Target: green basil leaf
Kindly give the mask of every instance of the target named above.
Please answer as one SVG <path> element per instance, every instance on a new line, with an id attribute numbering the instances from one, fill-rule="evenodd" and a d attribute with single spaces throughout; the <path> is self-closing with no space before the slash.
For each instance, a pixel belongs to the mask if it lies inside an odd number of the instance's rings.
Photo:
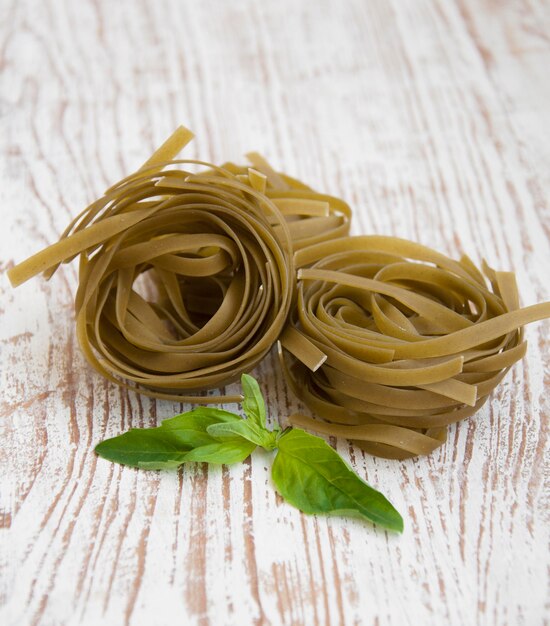
<path id="1" fill-rule="evenodd" d="M 110 461 L 140 468 L 140 463 L 149 463 L 149 469 L 158 469 L 167 463 L 172 467 L 185 461 L 185 453 L 192 447 L 181 443 L 180 439 L 169 431 L 158 428 L 150 429 L 132 429 L 122 435 L 103 441 L 96 446 L 95 450 L 98 455 Z"/>
<path id="2" fill-rule="evenodd" d="M 219 423 L 211 425 L 207 427 L 207 433 L 217 439 L 235 438 L 235 436 L 243 438 L 268 450 L 272 450 L 276 444 L 276 434 L 269 431 L 262 429 L 254 422 L 250 420 L 241 420 L 237 422 L 225 423 Z"/>
<path id="3" fill-rule="evenodd" d="M 208 427 L 214 424 L 221 423 L 241 422 L 243 420 L 239 416 L 222 410 L 201 407 L 193 410 L 163 421 L 159 428 L 172 433 L 185 446 L 189 448 L 193 448 L 213 443 L 216 441 L 207 431 Z"/>
<path id="4" fill-rule="evenodd" d="M 324 440 L 299 429 L 293 429 L 279 438 L 278 443 L 279 450 L 272 466 L 272 478 L 277 489 L 283 498 L 305 513 L 359 516 L 389 529 L 402 532 L 403 522 L 401 515 L 382 494 L 372 488 L 357 475 Z"/>
<path id="5" fill-rule="evenodd" d="M 205 462 L 213 464 L 231 464 L 244 461 L 256 448 L 256 444 L 244 439 L 241 438 L 215 443 L 195 448 L 185 455 L 184 462 Z"/>
<path id="6" fill-rule="evenodd" d="M 145 469 L 168 469 L 176 467 L 185 461 L 185 453 L 192 449 L 217 443 L 216 439 L 207 432 L 207 427 L 217 423 L 242 422 L 241 418 L 234 414 L 223 410 L 206 407 L 198 407 L 193 410 L 163 421 L 160 427 L 144 429 L 132 429 L 122 435 L 102 442 L 96 446 L 96 452 L 102 457 L 115 462 Z"/>
<path id="7" fill-rule="evenodd" d="M 238 421 L 242 419 L 240 416 L 234 413 L 220 409 L 203 406 L 199 406 L 189 411 L 163 421 L 161 425 L 164 426 L 174 423 L 179 419 L 185 416 L 191 415 L 204 421 L 210 423 L 216 423 Z"/>
<path id="8" fill-rule="evenodd" d="M 242 405 L 245 415 L 263 429 L 266 429 L 266 411 L 264 399 L 257 381 L 251 376 L 246 374 L 242 374 L 241 381 L 244 399 Z"/>

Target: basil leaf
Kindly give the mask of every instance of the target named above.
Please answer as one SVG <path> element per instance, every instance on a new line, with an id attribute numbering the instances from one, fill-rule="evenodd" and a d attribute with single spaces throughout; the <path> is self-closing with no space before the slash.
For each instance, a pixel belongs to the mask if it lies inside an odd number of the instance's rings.
<path id="1" fill-rule="evenodd" d="M 227 423 L 219 423 L 211 425 L 207 427 L 207 433 L 216 439 L 235 438 L 235 436 L 243 438 L 268 450 L 272 450 L 276 444 L 276 434 L 261 428 L 254 422 L 250 420 L 241 420 L 237 422 Z"/>
<path id="2" fill-rule="evenodd" d="M 263 429 L 266 429 L 266 411 L 264 399 L 257 381 L 251 376 L 246 374 L 242 374 L 241 381 L 244 399 L 242 405 L 245 415 Z"/>
<path id="3" fill-rule="evenodd" d="M 205 462 L 215 464 L 231 464 L 243 461 L 256 449 L 256 444 L 241 438 L 227 441 L 215 443 L 195 448 L 185 455 L 184 462 Z"/>
<path id="4" fill-rule="evenodd" d="M 168 469 L 176 467 L 185 461 L 185 453 L 192 449 L 218 443 L 216 439 L 207 432 L 208 426 L 218 423 L 242 422 L 241 418 L 234 414 L 223 410 L 206 407 L 198 407 L 193 410 L 163 421 L 159 428 L 133 429 L 117 437 L 103 441 L 95 449 L 98 455 L 111 461 L 145 469 Z"/>
<path id="5" fill-rule="evenodd" d="M 172 433 L 185 446 L 189 448 L 193 448 L 213 443 L 216 441 L 207 431 L 208 427 L 214 424 L 221 423 L 241 422 L 242 420 L 237 415 L 221 410 L 201 407 L 166 420 L 164 420 L 159 428 Z"/>
<path id="6" fill-rule="evenodd" d="M 272 467 L 272 478 L 278 491 L 284 499 L 305 513 L 359 516 L 389 529 L 402 532 L 403 528 L 402 517 L 386 498 L 356 475 L 352 470 L 324 440 L 299 429 L 293 429 L 278 439 L 278 452 Z"/>
<path id="7" fill-rule="evenodd" d="M 132 429 L 121 435 L 101 442 L 95 448 L 96 453 L 107 460 L 135 467 L 140 467 L 140 463 L 147 463 L 150 469 L 160 469 L 168 464 L 173 467 L 184 462 L 186 452 L 191 446 L 186 445 L 175 435 L 168 430 L 164 430 L 160 428 L 150 429 Z"/>
<path id="8" fill-rule="evenodd" d="M 203 406 L 199 406 L 189 411 L 181 414 L 169 419 L 164 420 L 161 425 L 164 426 L 168 425 L 185 416 L 191 415 L 204 421 L 210 423 L 218 423 L 225 422 L 240 421 L 242 418 L 234 413 L 220 409 Z"/>

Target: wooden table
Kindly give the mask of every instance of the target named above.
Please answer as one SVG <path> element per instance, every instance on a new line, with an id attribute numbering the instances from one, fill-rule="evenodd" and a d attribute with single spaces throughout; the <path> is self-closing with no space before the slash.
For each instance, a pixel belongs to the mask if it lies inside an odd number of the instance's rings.
<path id="1" fill-rule="evenodd" d="M 190 126 L 198 136 L 185 155 L 221 162 L 256 148 L 278 167 L 350 202 L 355 210 L 353 232 L 399 235 L 456 255 L 464 253 L 517 273 L 524 305 L 549 299 L 550 83 L 550 5 L 543 0 L 494 3 L 489 0 L 168 1 L 2 1 L 0 74 L 1 260 L 3 270 L 56 239 L 71 217 L 113 182 L 137 167 L 180 122 Z M 48 283 L 38 278 L 13 291 L 1 272 L 1 554 L 0 621 L 6 625 L 230 625 L 537 625 L 545 621 L 549 530 L 548 399 L 548 323 L 528 327 L 529 351 L 476 417 L 451 429 L 448 444 L 429 457 L 400 462 L 372 458 L 337 440 L 337 449 L 363 477 L 386 493 L 405 515 L 406 533 L 395 537 L 353 520 L 306 517 L 277 498 L 270 484 L 268 454 L 257 454 L 242 466 L 219 469 L 196 465 L 177 472 L 139 472 L 95 458 L 93 445 L 132 426 L 151 426 L 183 409 L 181 405 L 125 393 L 91 371 L 76 346 L 72 307 L 77 267 L 67 266 Z M 287 391 L 273 354 L 256 369 L 273 414 L 282 419 L 300 405 Z"/>

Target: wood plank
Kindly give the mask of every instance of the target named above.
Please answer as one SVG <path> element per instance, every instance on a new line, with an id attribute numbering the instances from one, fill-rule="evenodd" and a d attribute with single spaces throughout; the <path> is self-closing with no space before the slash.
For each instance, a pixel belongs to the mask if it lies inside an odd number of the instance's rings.
<path id="1" fill-rule="evenodd" d="M 277 167 L 353 204 L 355 233 L 392 234 L 417 240 L 450 254 L 464 252 L 497 267 L 516 270 L 524 305 L 548 299 L 550 158 L 549 5 L 543 0 L 496 3 L 489 0 L 349 1 L 243 1 L 71 2 L 3 2 L 0 26 L 0 193 L 2 217 L 2 271 L 54 240 L 72 216 L 110 184 L 137 166 L 181 122 L 198 136 L 184 154 L 221 162 L 258 149 Z M 282 502 L 269 483 L 270 455 L 257 453 L 240 468 L 185 467 L 179 472 L 145 472 L 114 466 L 94 456 L 93 445 L 132 426 L 154 425 L 186 408 L 177 403 L 154 401 L 121 391 L 89 370 L 75 343 L 72 307 L 77 268 L 68 265 L 49 282 L 36 279 L 14 291 L 0 272 L 0 414 L 2 474 L 0 494 L 0 621 L 8 625 L 109 624 L 252 624 L 265 625 L 542 624 L 548 616 L 548 402 L 548 324 L 528 327 L 528 357 L 514 369 L 478 416 L 451 429 L 450 442 L 430 457 L 398 462 L 370 457 L 339 440 L 333 444 L 361 475 L 388 495 L 405 516 L 406 532 L 399 538 L 352 520 L 307 517 Z M 273 415 L 281 419 L 303 406 L 288 393 L 273 353 L 256 369 Z"/>

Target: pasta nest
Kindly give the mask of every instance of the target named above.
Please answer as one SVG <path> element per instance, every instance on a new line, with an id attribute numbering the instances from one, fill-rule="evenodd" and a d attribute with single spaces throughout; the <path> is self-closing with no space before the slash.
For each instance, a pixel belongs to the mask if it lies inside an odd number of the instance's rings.
<path id="1" fill-rule="evenodd" d="M 401 239 L 381 236 L 359 236 L 322 243 L 298 252 L 295 259 L 299 266 L 297 302 L 282 338 L 281 361 L 288 381 L 298 397 L 323 421 L 300 415 L 291 416 L 291 423 L 331 435 L 348 438 L 370 453 L 391 458 L 403 458 L 431 452 L 445 441 L 448 425 L 468 417 L 478 411 L 512 365 L 525 355 L 522 325 L 549 315 L 549 303 L 520 309 L 514 273 L 494 271 L 484 263 L 481 272 L 466 255 L 457 262 L 425 246 Z"/>
<path id="2" fill-rule="evenodd" d="M 75 301 L 78 342 L 86 359 L 101 374 L 115 383 L 150 396 L 197 403 L 238 402 L 242 397 L 226 395 L 208 396 L 187 395 L 227 385 L 260 362 L 277 340 L 289 314 L 296 285 L 293 251 L 348 233 L 351 212 L 347 204 L 337 198 L 316 192 L 301 182 L 275 171 L 257 152 L 247 155 L 253 166 L 241 166 L 230 163 L 219 166 L 196 160 L 173 160 L 173 156 L 193 137 L 192 133 L 181 126 L 138 171 L 115 184 L 72 221 L 56 243 L 9 270 L 11 284 L 18 285 L 41 271 L 49 279 L 60 265 L 79 257 L 79 278 Z"/>

